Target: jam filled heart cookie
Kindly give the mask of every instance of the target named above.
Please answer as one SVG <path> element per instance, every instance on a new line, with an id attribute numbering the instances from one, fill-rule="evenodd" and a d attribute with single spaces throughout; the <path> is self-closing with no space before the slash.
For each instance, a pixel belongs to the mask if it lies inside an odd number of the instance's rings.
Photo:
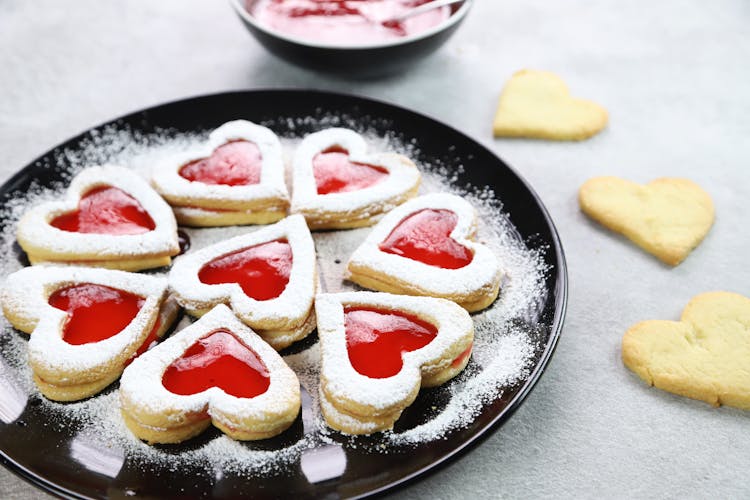
<path id="1" fill-rule="evenodd" d="M 473 339 L 473 323 L 467 311 L 447 300 L 427 297 L 415 297 L 369 292 L 351 292 L 336 294 L 320 294 L 315 300 L 321 351 L 320 405 L 324 418 L 330 427 L 349 434 L 366 434 L 391 429 L 403 410 L 413 402 L 421 387 L 431 387 L 443 384 L 462 371 L 470 358 Z"/>
<path id="2" fill-rule="evenodd" d="M 170 273 L 170 284 L 179 302 L 192 315 L 199 316 L 221 303 L 229 305 L 242 321 L 257 331 L 259 335 L 277 349 L 281 349 L 307 336 L 315 327 L 313 304 L 317 283 L 315 252 L 313 240 L 302 216 L 293 215 L 275 224 L 250 233 L 226 240 L 178 258 Z"/>
<path id="3" fill-rule="evenodd" d="M 177 304 L 167 296 L 167 280 L 150 276 L 100 268 L 36 266 L 22 269 L 10 275 L 0 293 L 4 314 L 14 327 L 31 335 L 29 343 L 29 362 L 33 372 L 35 382 L 41 393 L 50 399 L 60 401 L 80 400 L 98 393 L 118 378 L 127 364 L 158 341 L 174 322 L 179 310 Z"/>
<path id="4" fill-rule="evenodd" d="M 120 384 L 121 411 L 127 426 L 137 437 L 151 443 L 177 443 L 199 434 L 212 424 L 230 437 L 240 440 L 258 440 L 278 435 L 289 427 L 297 417 L 301 404 L 299 383 L 295 374 L 275 351 L 249 328 L 242 324 L 226 306 L 218 305 L 199 320 L 135 360 L 124 372 Z"/>
<path id="5" fill-rule="evenodd" d="M 625 365 L 650 385 L 683 396 L 707 402 L 716 406 L 725 405 L 750 410 L 750 371 L 747 364 L 750 359 L 750 299 L 738 294 L 726 292 L 709 292 L 694 297 L 685 308 L 680 321 L 668 321 L 652 320 L 636 324 L 625 333 L 622 343 L 622 357 Z"/>
<path id="6" fill-rule="evenodd" d="M 308 135 L 299 146 L 293 159 L 293 195 L 291 212 L 304 214 L 310 229 L 343 229 L 373 225 L 379 216 L 416 195 L 421 176 L 413 162 L 401 155 L 388 153 L 368 154 L 365 140 L 354 131 L 340 128 L 332 128 Z"/>
<path id="7" fill-rule="evenodd" d="M 579 202 L 583 212 L 606 227 L 625 236 L 642 248 L 669 265 L 678 265 L 705 237 L 714 222 L 714 207 L 710 196 L 696 184 L 686 179 L 674 178 L 659 178 L 644 186 L 616 177 L 596 177 L 584 183 L 579 192 Z"/>
<path id="8" fill-rule="evenodd" d="M 224 124 L 211 133 L 206 145 L 180 154 L 165 161 L 155 169 L 152 179 L 153 186 L 173 207 L 175 215 L 180 224 L 191 226 L 218 226 L 272 223 L 284 218 L 289 204 L 289 198 L 284 179 L 285 174 L 281 145 L 276 135 L 269 129 L 245 120 L 236 120 Z"/>
<path id="9" fill-rule="evenodd" d="M 477 212 L 470 204 L 458 196 L 442 193 L 426 195 L 410 201 L 393 210 L 383 218 L 349 260 L 348 269 L 352 281 L 364 287 L 385 292 L 432 296 L 452 300 L 471 312 L 487 308 L 497 298 L 502 274 L 496 256 L 484 245 L 471 241 L 476 229 Z"/>
<path id="10" fill-rule="evenodd" d="M 32 264 L 44 262 L 78 264 L 134 271 L 169 265 L 172 257 L 180 252 L 176 222 L 169 206 L 152 188 L 133 171 L 122 167 L 105 166 L 88 168 L 75 176 L 69 187 L 66 200 L 43 203 L 33 208 L 22 217 L 17 228 L 17 239 Z"/>
<path id="11" fill-rule="evenodd" d="M 513 75 L 502 92 L 494 121 L 493 129 L 495 137 L 522 137 L 558 140 L 579 140 L 586 139 L 598 133 L 607 125 L 608 113 L 603 107 L 591 101 L 571 97 L 568 89 L 563 80 L 553 73 L 544 71 L 522 70 Z"/>

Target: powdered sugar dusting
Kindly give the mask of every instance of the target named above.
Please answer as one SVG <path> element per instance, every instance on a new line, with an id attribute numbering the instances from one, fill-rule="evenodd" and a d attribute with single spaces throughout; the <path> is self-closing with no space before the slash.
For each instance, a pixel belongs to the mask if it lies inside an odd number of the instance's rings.
<path id="1" fill-rule="evenodd" d="M 215 432 L 176 448 L 148 446 L 136 439 L 125 427 L 120 415 L 116 388 L 88 400 L 71 404 L 58 404 L 42 398 L 37 410 L 47 415 L 50 426 L 70 429 L 75 438 L 109 449 L 121 449 L 126 456 L 146 470 L 176 470 L 187 464 L 200 466 L 208 476 L 223 471 L 249 475 L 271 475 L 283 469 L 285 464 L 294 464 L 307 449 L 334 442 L 384 453 L 403 446 L 411 446 L 445 437 L 452 430 L 469 425 L 490 401 L 528 376 L 540 347 L 534 327 L 547 296 L 544 281 L 546 271 L 540 251 L 529 250 L 517 233 L 495 194 L 488 190 L 463 190 L 454 186 L 455 176 L 464 166 L 434 158 L 427 163 L 415 141 L 392 134 L 381 138 L 376 131 L 397 128 L 376 117 L 353 119 L 320 111 L 319 116 L 300 118 L 283 117 L 262 124 L 280 135 L 287 167 L 302 134 L 331 127 L 349 127 L 364 135 L 370 151 L 392 151 L 414 159 L 422 174 L 421 194 L 444 191 L 458 194 L 479 210 L 478 240 L 488 246 L 499 259 L 505 275 L 498 300 L 490 308 L 472 316 L 475 326 L 474 354 L 465 372 L 439 390 L 439 402 L 430 414 L 421 416 L 416 424 L 403 429 L 398 421 L 394 431 L 378 434 L 375 446 L 354 438 L 345 438 L 327 428 L 319 412 L 318 395 L 320 349 L 317 343 L 284 358 L 296 373 L 303 389 L 303 412 L 275 449 L 261 443 L 239 443 Z M 5 220 L 0 242 L 7 256 L 14 256 L 15 222 L 32 205 L 59 197 L 71 177 L 83 168 L 108 162 L 133 168 L 145 178 L 158 163 L 207 139 L 207 131 L 187 134 L 160 129 L 148 135 L 112 125 L 89 135 L 79 149 L 54 152 L 53 160 L 38 166 L 63 170 L 65 182 L 48 188 L 32 187 L 27 194 L 8 201 L 2 210 Z M 370 232 L 370 228 L 317 233 L 314 238 L 318 254 L 318 272 L 325 292 L 356 291 L 357 287 L 343 278 L 348 258 Z M 11 329 L 4 319 L 0 346 L 1 378 L 35 400 L 40 398 L 31 378 L 31 371 L 27 364 L 27 337 Z M 256 227 L 188 229 L 192 252 L 227 238 L 254 231 Z M 0 276 L 4 277 L 21 267 L 17 260 L 9 257 L 0 263 Z"/>

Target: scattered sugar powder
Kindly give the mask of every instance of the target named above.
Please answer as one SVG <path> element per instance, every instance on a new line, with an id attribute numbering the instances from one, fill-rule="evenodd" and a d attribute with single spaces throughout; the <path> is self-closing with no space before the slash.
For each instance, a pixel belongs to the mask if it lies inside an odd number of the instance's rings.
<path id="1" fill-rule="evenodd" d="M 281 118 L 262 124 L 280 132 L 286 165 L 290 164 L 295 146 L 305 133 L 333 126 L 353 128 L 366 137 L 370 153 L 396 151 L 415 160 L 423 174 L 420 194 L 445 191 L 460 195 L 477 208 L 481 219 L 476 237 L 498 256 L 505 273 L 499 299 L 489 308 L 472 316 L 475 324 L 475 340 L 472 360 L 466 370 L 450 383 L 438 389 L 442 403 L 413 427 L 379 434 L 374 441 L 342 437 L 325 426 L 318 404 L 319 350 L 317 342 L 284 358 L 300 378 L 303 391 L 302 418 L 287 432 L 297 433 L 278 449 L 258 443 L 239 443 L 215 432 L 209 440 L 200 438 L 176 447 L 156 447 L 143 444 L 127 430 L 120 416 L 117 390 L 112 388 L 97 396 L 78 403 L 60 404 L 44 400 L 35 388 L 27 361 L 27 336 L 15 332 L 4 319 L 0 347 L 0 378 L 28 397 L 41 401 L 37 409 L 49 416 L 49 425 L 70 430 L 74 441 L 114 453 L 113 463 L 130 458 L 146 470 L 175 470 L 187 464 L 202 466 L 203 473 L 218 477 L 226 470 L 242 473 L 271 475 L 296 462 L 307 449 L 333 442 L 386 454 L 393 449 L 444 438 L 451 430 L 469 425 L 492 400 L 529 376 L 536 354 L 544 347 L 535 328 L 546 300 L 544 249 L 528 250 L 495 194 L 490 189 L 464 190 L 453 185 L 464 166 L 451 159 L 451 146 L 447 147 L 445 158 L 424 158 L 415 140 L 406 140 L 394 132 L 381 137 L 377 131 L 397 128 L 381 118 L 333 116 L 320 109 L 319 115 L 305 118 Z M 163 129 L 148 134 L 129 130 L 121 125 L 113 125 L 86 136 L 78 148 L 58 151 L 38 166 L 64 171 L 63 182 L 45 188 L 34 183 L 28 192 L 7 202 L 0 213 L 4 221 L 0 242 L 7 257 L 0 265 L 0 278 L 22 267 L 15 255 L 20 254 L 15 246 L 15 222 L 32 205 L 59 197 L 74 174 L 88 166 L 107 163 L 130 167 L 146 178 L 155 164 L 208 138 L 207 131 L 185 134 Z M 355 291 L 357 287 L 345 279 L 346 261 L 369 233 L 371 228 L 314 233 L 323 292 Z M 254 231 L 257 227 L 188 229 L 192 251 L 234 236 Z"/>

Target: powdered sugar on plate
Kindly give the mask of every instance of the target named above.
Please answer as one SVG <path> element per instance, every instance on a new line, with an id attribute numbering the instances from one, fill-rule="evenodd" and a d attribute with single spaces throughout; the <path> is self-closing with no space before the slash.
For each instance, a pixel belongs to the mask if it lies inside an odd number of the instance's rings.
<path id="1" fill-rule="evenodd" d="M 394 126 L 382 126 L 378 118 L 353 120 L 341 115 L 321 115 L 307 118 L 280 118 L 263 124 L 280 135 L 287 167 L 304 132 L 332 127 L 349 127 L 364 135 L 371 151 L 393 151 L 414 159 L 423 175 L 420 193 L 449 192 L 459 195 L 476 207 L 479 213 L 478 240 L 488 246 L 499 259 L 505 275 L 498 300 L 490 308 L 473 315 L 475 334 L 473 357 L 465 371 L 454 380 L 422 397 L 436 402 L 429 414 L 409 419 L 410 425 L 396 424 L 394 431 L 379 434 L 373 439 L 347 438 L 325 427 L 318 405 L 319 349 L 317 342 L 304 348 L 294 345 L 284 359 L 298 375 L 303 389 L 302 417 L 270 447 L 262 442 L 241 444 L 215 432 L 175 447 L 153 447 L 138 441 L 125 427 L 120 416 L 116 387 L 83 402 L 68 404 L 53 403 L 38 395 L 27 364 L 27 337 L 13 330 L 4 319 L 0 348 L 0 379 L 33 400 L 41 400 L 36 410 L 44 413 L 50 426 L 68 429 L 74 440 L 122 454 L 145 469 L 176 470 L 190 463 L 212 476 L 227 471 L 249 475 L 272 474 L 299 460 L 306 450 L 333 443 L 383 453 L 443 438 L 453 430 L 468 426 L 499 395 L 526 380 L 534 366 L 535 357 L 544 346 L 536 329 L 547 296 L 543 250 L 529 250 L 518 234 L 495 193 L 487 189 L 461 189 L 453 184 L 463 165 L 443 164 L 440 158 L 424 160 L 414 140 L 406 140 L 393 133 L 384 138 L 362 124 L 375 123 L 382 130 L 393 130 Z M 119 126 L 109 126 L 90 134 L 77 149 L 56 152 L 52 160 L 40 166 L 63 171 L 63 181 L 49 188 L 33 186 L 27 194 L 9 201 L 3 209 L 4 221 L 0 243 L 7 256 L 14 256 L 15 224 L 24 211 L 40 202 L 61 196 L 70 178 L 84 167 L 107 163 L 131 167 L 147 179 L 154 165 L 206 139 L 208 130 L 187 134 L 162 129 L 149 135 Z M 357 287 L 344 279 L 347 259 L 370 232 L 370 228 L 316 233 L 314 238 L 318 255 L 318 266 L 323 292 L 357 291 Z M 259 227 L 229 227 L 223 228 L 187 229 L 193 251 Z M 16 259 L 6 258 L 0 265 L 1 278 L 22 267 Z"/>

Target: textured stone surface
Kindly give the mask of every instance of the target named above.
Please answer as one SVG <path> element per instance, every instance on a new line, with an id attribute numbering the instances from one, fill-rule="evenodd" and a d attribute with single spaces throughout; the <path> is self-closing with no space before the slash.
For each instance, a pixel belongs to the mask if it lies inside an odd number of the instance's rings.
<path id="1" fill-rule="evenodd" d="M 748 412 L 717 408 L 647 388 L 621 365 L 619 349 L 622 334 L 631 324 L 644 319 L 676 319 L 692 295 L 718 289 L 749 294 L 747 217 L 750 189 L 750 37 L 748 4 L 743 0 L 708 2 L 682 0 L 615 2 L 519 0 L 505 1 L 479 0 L 463 27 L 442 50 L 406 74 L 370 82 L 349 82 L 293 67 L 266 53 L 252 40 L 224 2 L 162 0 L 125 2 L 82 0 L 71 2 L 4 0 L 0 5 L 0 176 L 3 180 L 48 148 L 90 126 L 135 109 L 196 94 L 257 87 L 313 87 L 351 92 L 392 101 L 445 120 L 489 146 L 520 172 L 535 187 L 553 215 L 564 242 L 570 269 L 570 302 L 565 331 L 547 373 L 519 411 L 500 430 L 454 464 L 393 494 L 402 498 L 505 497 L 621 497 L 658 498 L 699 497 L 733 498 L 750 496 Z M 578 209 L 575 193 L 582 182 L 596 175 L 617 175 L 642 183 L 659 176 L 687 176 L 714 196 L 718 220 L 704 242 L 683 264 L 671 270 L 623 239 L 590 222 Z M 502 84 L 514 71 L 524 67 L 552 70 L 565 78 L 574 94 L 603 103 L 610 112 L 610 126 L 601 134 L 581 144 L 491 139 L 491 121 Z M 42 498 L 41 491 L 0 469 L 0 498 Z"/>

